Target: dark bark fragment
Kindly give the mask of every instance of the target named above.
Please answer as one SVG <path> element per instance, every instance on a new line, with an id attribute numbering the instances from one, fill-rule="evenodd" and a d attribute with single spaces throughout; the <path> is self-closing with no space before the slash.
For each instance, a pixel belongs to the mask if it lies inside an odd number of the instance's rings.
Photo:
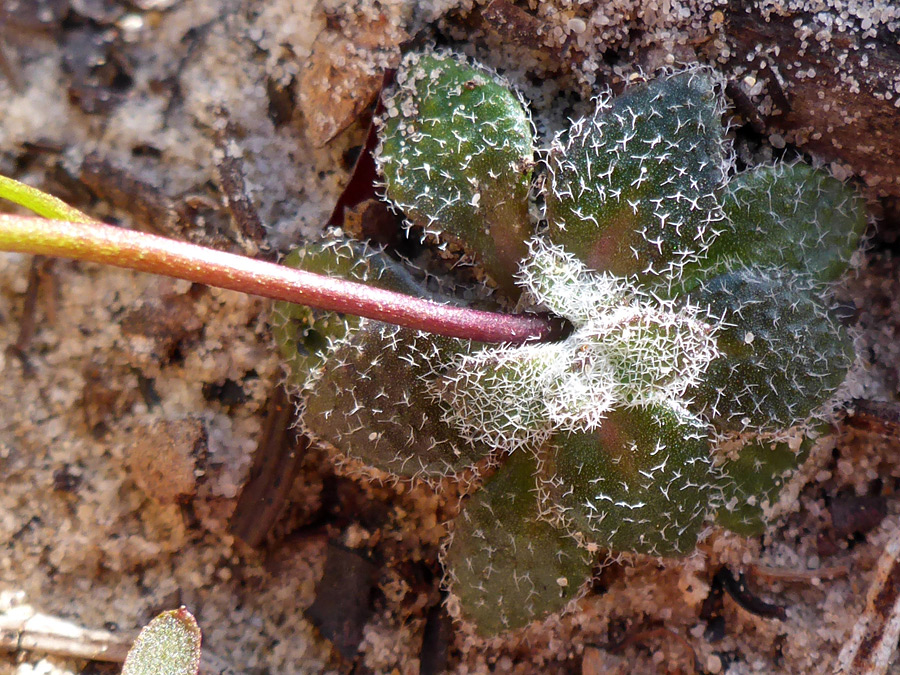
<path id="1" fill-rule="evenodd" d="M 447 671 L 448 653 L 453 634 L 453 627 L 452 622 L 443 604 L 436 604 L 429 611 L 427 615 L 420 654 L 420 675 L 437 675 Z"/>
<path id="2" fill-rule="evenodd" d="M 324 574 L 316 589 L 316 599 L 305 612 L 307 619 L 317 627 L 346 661 L 354 661 L 363 636 L 363 630 L 373 611 L 372 597 L 377 569 L 376 565 L 354 552 L 329 542 Z"/>
<path id="3" fill-rule="evenodd" d="M 737 604 L 747 611 L 758 616 L 783 620 L 786 618 L 786 611 L 784 607 L 766 602 L 751 592 L 746 582 L 744 575 L 740 574 L 736 577 L 727 567 L 723 567 L 716 575 L 716 579 L 720 580 L 722 587 Z"/>
<path id="4" fill-rule="evenodd" d="M 900 80 L 900 52 L 896 35 L 880 34 L 876 37 L 865 37 L 860 29 L 827 30 L 815 15 L 788 10 L 763 16 L 756 4 L 746 1 L 734 4 L 726 15 L 725 32 L 731 53 L 729 65 L 738 75 L 748 74 L 765 83 L 772 110 L 766 121 L 772 129 L 782 132 L 788 141 L 823 160 L 845 164 L 880 195 L 900 195 L 900 110 L 896 105 Z"/>
<path id="5" fill-rule="evenodd" d="M 219 110 L 218 117 L 219 126 L 215 130 L 215 138 L 218 154 L 216 158 L 215 166 L 224 203 L 231 213 L 234 223 L 238 230 L 240 242 L 246 255 L 256 256 L 265 245 L 266 231 L 247 192 L 243 164 L 237 143 L 235 126 L 229 121 L 227 113 Z"/>
<path id="6" fill-rule="evenodd" d="M 230 524 L 231 532 L 254 548 L 262 544 L 276 521 L 284 510 L 291 487 L 298 474 L 309 443 L 308 438 L 294 430 L 295 414 L 294 405 L 283 386 L 278 386 L 267 405 L 267 415 L 247 481 L 242 490 Z"/>

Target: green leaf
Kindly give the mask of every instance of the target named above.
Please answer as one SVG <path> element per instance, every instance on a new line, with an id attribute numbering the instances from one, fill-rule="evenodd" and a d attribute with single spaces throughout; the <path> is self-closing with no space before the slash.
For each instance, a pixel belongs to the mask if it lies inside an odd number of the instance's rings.
<path id="1" fill-rule="evenodd" d="M 730 164 L 721 123 L 722 105 L 711 70 L 693 69 L 669 75 L 633 89 L 612 100 L 600 99 L 594 115 L 574 122 L 564 143 L 557 141 L 549 156 L 550 179 L 546 207 L 550 239 L 576 255 L 592 269 L 624 277 L 635 275 L 646 283 L 664 287 L 677 284 L 683 267 L 703 255 L 721 227 L 724 217 L 718 196 Z"/>
<path id="2" fill-rule="evenodd" d="M 289 368 L 291 381 L 304 391 L 306 400 L 301 422 L 313 436 L 330 444 L 347 456 L 394 475 L 438 478 L 470 466 L 489 453 L 484 444 L 470 443 L 444 421 L 444 410 L 431 393 L 431 383 L 440 377 L 439 369 L 455 354 L 475 348 L 467 341 L 433 336 L 333 312 L 325 312 L 298 305 L 278 302 L 271 321 L 276 341 Z M 292 253 L 284 263 L 301 269 L 336 276 L 422 297 L 433 297 L 404 266 L 390 258 L 386 253 L 353 240 L 337 239 L 308 245 Z"/>
<path id="3" fill-rule="evenodd" d="M 56 220 L 84 223 L 91 223 L 97 221 L 77 209 L 70 206 L 61 200 L 32 187 L 4 176 L 0 176 L 0 197 L 11 201 L 30 210 L 43 217 Z"/>
<path id="4" fill-rule="evenodd" d="M 360 317 L 315 309 L 306 306 L 276 301 L 270 320 L 272 331 L 288 371 L 290 383 L 303 387 L 310 374 L 323 365 L 328 357 L 327 350 L 330 342 L 340 340 L 359 328 L 363 321 Z M 425 292 L 408 270 L 381 250 L 351 239 L 334 238 L 308 244 L 291 252 L 281 263 L 287 266 L 312 272 L 370 284 L 377 287 L 423 296 Z"/>
<path id="5" fill-rule="evenodd" d="M 739 450 L 736 457 L 725 462 L 721 468 L 725 478 L 723 486 L 724 499 L 723 506 L 716 512 L 716 523 L 744 536 L 754 536 L 764 533 L 767 527 L 766 509 L 777 501 L 782 488 L 799 467 L 806 461 L 814 441 L 811 436 L 803 436 L 789 441 L 757 436 L 746 441 Z"/>
<path id="6" fill-rule="evenodd" d="M 712 464 L 706 426 L 698 419 L 666 401 L 653 406 L 615 409 L 595 432 L 554 435 L 549 442 L 550 451 L 545 469 L 553 488 L 549 498 L 562 509 L 572 529 L 582 534 L 585 540 L 614 551 L 642 553 L 657 556 L 685 555 L 694 549 L 706 515 L 721 499 L 721 477 Z"/>
<path id="7" fill-rule="evenodd" d="M 443 408 L 431 393 L 433 381 L 440 377 L 439 368 L 454 355 L 472 348 L 467 341 L 437 336 L 375 322 L 367 322 L 363 328 L 335 346 L 321 375 L 308 390 L 302 422 L 314 436 L 327 442 L 349 457 L 360 460 L 383 471 L 407 477 L 440 478 L 470 466 L 490 453 L 490 448 L 481 443 L 471 443 L 445 421 Z"/>
<path id="8" fill-rule="evenodd" d="M 724 198 L 724 210 L 731 224 L 713 243 L 706 266 L 723 272 L 734 268 L 755 266 L 776 267 L 811 276 L 820 281 L 833 281 L 845 272 L 865 230 L 866 219 L 864 202 L 852 188 L 823 172 L 801 163 L 758 167 L 738 175 L 728 185 Z"/>
<path id="9" fill-rule="evenodd" d="M 555 381 L 546 375 L 556 370 L 555 365 L 566 359 L 564 343 L 522 346 L 503 349 L 494 348 L 463 354 L 432 387 L 436 395 L 447 408 L 446 419 L 467 438 L 502 450 L 529 449 L 539 445 L 547 436 L 550 423 L 546 400 Z"/>
<path id="10" fill-rule="evenodd" d="M 532 452 L 515 452 L 470 500 L 456 521 L 452 539 L 442 559 L 450 580 L 450 591 L 458 600 L 463 619 L 473 622 L 478 633 L 486 637 L 518 628 L 563 608 L 576 595 L 581 584 L 591 573 L 591 561 L 570 536 L 543 520 L 536 482 L 537 464 Z"/>
<path id="11" fill-rule="evenodd" d="M 201 653 L 201 633 L 198 625 L 191 613 L 182 608 L 161 613 L 142 629 L 126 658 L 121 675 L 196 675 L 199 669 Z"/>
<path id="12" fill-rule="evenodd" d="M 829 313 L 821 287 L 785 272 L 744 269 L 715 277 L 687 296 L 690 300 L 721 320 L 716 342 L 722 354 L 709 365 L 701 381 L 687 393 L 692 409 L 711 421 L 720 431 L 777 431 L 800 423 L 829 398 L 843 381 L 855 355 L 852 342 L 846 331 Z"/>
<path id="13" fill-rule="evenodd" d="M 581 349 L 581 363 L 589 365 L 593 356 L 598 361 L 607 363 L 614 377 L 616 399 L 627 405 L 643 405 L 650 401 L 680 399 L 689 383 L 697 380 L 717 353 L 711 328 L 689 313 L 677 313 L 670 307 L 657 308 L 647 304 L 619 309 L 616 321 L 609 321 L 599 327 L 593 343 L 586 343 Z"/>
<path id="14" fill-rule="evenodd" d="M 486 271 L 507 293 L 518 295 L 514 282 L 519 262 L 526 254 L 525 240 L 531 235 L 528 201 L 534 153 L 532 122 L 522 101 L 497 74 L 448 51 L 407 54 L 397 73 L 397 86 L 385 100 L 386 111 L 382 124 L 382 140 L 377 153 L 378 164 L 384 177 L 387 197 L 406 214 L 410 222 L 428 232 L 460 244 L 481 263 Z"/>

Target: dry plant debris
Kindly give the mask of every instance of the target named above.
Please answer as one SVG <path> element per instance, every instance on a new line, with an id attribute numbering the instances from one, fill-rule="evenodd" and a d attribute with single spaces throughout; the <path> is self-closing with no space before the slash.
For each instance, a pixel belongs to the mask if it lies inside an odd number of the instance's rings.
<path id="1" fill-rule="evenodd" d="M 884 675 L 895 661 L 900 635 L 900 534 L 894 528 L 876 567 L 875 576 L 867 593 L 865 610 L 859 618 L 837 658 L 836 675 Z"/>
<path id="2" fill-rule="evenodd" d="M 167 604 L 199 606 L 208 644 L 242 672 L 335 672 L 340 666 L 301 612 L 313 604 L 327 550 L 320 539 L 288 536 L 278 551 L 248 552 L 228 534 L 229 518 L 249 469 L 277 365 L 264 335 L 261 304 L 224 293 L 203 293 L 194 303 L 205 328 L 162 362 L 150 359 L 117 322 L 144 292 L 160 294 L 153 282 L 122 273 L 61 263 L 55 321 L 38 321 L 27 352 L 34 371 L 24 373 L 17 359 L 1 355 L 0 509 L 0 608 L 5 614 L 27 604 L 95 630 L 109 621 L 130 632 Z M 92 213 L 139 225 L 183 199 L 196 207 L 190 234 L 218 239 L 223 213 L 212 206 L 215 104 L 224 104 L 242 132 L 244 187 L 277 248 L 316 231 L 329 215 L 346 179 L 342 153 L 365 140 L 353 123 L 363 108 L 344 100 L 344 112 L 329 119 L 313 145 L 305 111 L 275 125 L 270 116 L 273 81 L 290 91 L 323 30 L 342 33 L 333 9 L 374 10 L 375 2 L 276 0 L 252 11 L 232 0 L 141 0 L 111 21 L 124 40 L 97 41 L 95 32 L 64 66 L 63 22 L 108 20 L 106 13 L 88 15 L 84 1 L 3 2 L 5 69 L 21 72 L 17 87 L 0 78 L 0 166 L 40 185 L 61 179 L 92 201 Z M 443 40 L 453 39 L 521 82 L 550 130 L 579 103 L 573 89 L 587 99 L 601 81 L 617 87 L 637 70 L 698 59 L 721 66 L 767 121 L 776 150 L 747 143 L 739 152 L 755 158 L 783 151 L 782 142 L 812 149 L 846 175 L 860 172 L 872 195 L 897 195 L 896 52 L 883 46 L 897 33 L 897 10 L 890 2 L 741 2 L 735 8 L 691 0 L 679 3 L 571 2 L 564 0 L 504 3 L 535 19 L 544 30 L 535 50 L 498 39 L 497 26 L 473 30 L 468 9 L 487 10 L 488 2 L 380 2 L 391 28 L 384 45 L 428 27 Z M 829 668 L 861 615 L 874 561 L 886 548 L 880 529 L 839 541 L 835 553 L 819 553 L 815 536 L 835 495 L 845 488 L 863 495 L 880 480 L 890 519 L 899 512 L 892 486 L 900 475 L 895 442 L 848 419 L 838 445 L 821 453 L 778 528 L 760 539 L 714 534 L 697 556 L 672 565 L 639 564 L 611 570 L 571 615 L 489 642 L 454 631 L 450 637 L 449 670 L 460 673 L 664 672 L 682 656 L 662 644 L 632 645 L 620 656 L 587 645 L 606 644 L 610 628 L 643 616 L 659 619 L 690 642 L 707 673 L 804 673 Z M 416 491 L 402 494 L 304 468 L 293 503 L 322 503 L 321 528 L 363 550 L 389 543 L 399 559 L 433 559 L 439 530 L 434 499 Z M 154 503 L 126 477 L 124 454 L 128 429 L 199 415 L 209 432 L 210 468 L 190 511 Z M 896 400 L 900 367 L 900 276 L 894 255 L 883 248 L 870 257 L 847 293 L 857 302 L 868 363 L 853 396 Z M 765 578 L 788 608 L 785 622 L 755 617 L 729 603 L 720 640 L 707 639 L 699 611 L 715 570 L 724 563 L 737 572 L 754 566 L 819 573 L 820 583 Z M 368 619 L 359 648 L 360 669 L 411 674 L 417 668 L 424 618 L 392 606 Z M 0 257 L 0 341 L 15 344 L 31 263 L 17 255 Z M 143 192 L 132 182 L 133 203 L 108 199 L 78 182 L 82 159 L 91 151 L 153 190 Z M 81 401 L 90 371 L 127 396 L 99 437 L 86 430 Z M 0 658 L 0 673 L 78 673 L 84 662 L 23 651 Z M 247 401 L 229 408 L 204 398 L 202 386 L 231 379 L 247 389 Z M 159 403 L 145 404 L 131 366 L 137 359 L 144 383 L 152 381 Z M 91 53 L 114 59 L 96 72 L 80 66 Z M 349 67 L 365 73 L 367 55 L 351 51 Z M 82 479 L 75 491 L 56 490 L 67 473 Z M 124 96 L 109 86 L 124 75 L 133 79 Z M 558 56 L 565 44 L 572 66 L 560 73 Z M 779 38 L 749 31 L 756 26 L 777 26 Z M 49 298 L 38 298 L 38 317 L 47 316 Z M 97 372 L 86 368 L 98 359 L 108 365 Z M 841 105 L 824 110 L 835 91 Z M 317 102 L 330 96 L 307 88 Z M 121 47 L 132 62 L 116 60 Z"/>
<path id="3" fill-rule="evenodd" d="M 299 86 L 299 107 L 306 120 L 306 133 L 311 143 L 317 147 L 323 146 L 351 124 L 373 103 L 380 90 L 384 71 L 397 66 L 400 55 L 399 45 L 408 37 L 402 27 L 383 14 L 372 18 L 348 10 L 343 15 L 332 19 L 336 26 L 324 30 L 317 36 L 309 60 L 300 75 Z"/>

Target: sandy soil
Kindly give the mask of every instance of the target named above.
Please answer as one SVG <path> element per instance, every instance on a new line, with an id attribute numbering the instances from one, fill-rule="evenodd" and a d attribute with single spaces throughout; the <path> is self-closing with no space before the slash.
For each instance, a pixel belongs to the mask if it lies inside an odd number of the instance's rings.
<path id="1" fill-rule="evenodd" d="M 749 540 L 714 530 L 693 557 L 678 561 L 635 560 L 600 570 L 574 611 L 487 642 L 454 625 L 441 648 L 435 555 L 447 527 L 438 521 L 440 502 L 425 486 L 403 491 L 341 476 L 325 451 L 312 451 L 304 461 L 288 510 L 264 545 L 252 549 L 230 534 L 229 522 L 252 461 L 269 397 L 282 376 L 266 323 L 269 303 L 231 293 L 63 260 L 37 267 L 24 255 L 0 256 L 0 346 L 20 340 L 29 274 L 41 269 L 35 330 L 21 357 L 0 351 L 0 615 L 7 619 L 41 613 L 124 640 L 159 611 L 183 604 L 195 613 L 204 631 L 209 673 L 430 672 L 434 661 L 457 673 L 832 673 L 838 653 L 863 615 L 877 561 L 895 535 L 900 513 L 897 429 L 838 424 L 788 491 L 784 516 L 766 536 Z M 549 133 L 586 106 L 591 93 L 640 69 L 710 58 L 699 46 L 722 41 L 717 54 L 728 61 L 720 7 L 712 2 L 523 2 L 542 29 L 529 43 L 485 24 L 483 4 L 469 1 L 203 0 L 48 0 L 34 3 L 7 1 L 0 22 L 0 47 L 8 66 L 0 82 L 0 171 L 57 193 L 99 217 L 237 250 L 247 246 L 222 207 L 216 163 L 229 148 L 242 159 L 247 195 L 258 210 L 272 248 L 281 251 L 321 228 L 350 174 L 353 148 L 364 140 L 365 109 L 378 89 L 381 69 L 395 62 L 401 42 L 411 36 L 438 37 L 504 70 L 533 103 L 541 132 Z M 900 390 L 900 270 L 894 252 L 888 181 L 868 189 L 881 229 L 844 292 L 859 307 L 859 361 L 846 396 L 894 402 Z M 306 617 L 327 564 L 328 539 L 377 560 L 373 593 L 355 665 L 342 657 Z M 726 594 L 717 618 L 700 618 L 721 565 L 746 573 L 753 594 L 787 608 L 782 619 L 747 611 Z M 115 668 L 27 648 L 0 654 L 0 674 L 116 672 Z M 841 10 L 822 2 L 822 13 L 897 34 L 899 18 L 887 2 Z M 737 133 L 739 156 L 758 160 L 778 154 L 786 139 L 778 134 L 761 144 Z M 859 515 L 865 497 L 880 517 L 839 523 L 836 503 Z M 761 4 L 777 12 L 806 11 L 805 3 Z M 227 144 L 217 141 L 224 110 L 230 123 Z"/>

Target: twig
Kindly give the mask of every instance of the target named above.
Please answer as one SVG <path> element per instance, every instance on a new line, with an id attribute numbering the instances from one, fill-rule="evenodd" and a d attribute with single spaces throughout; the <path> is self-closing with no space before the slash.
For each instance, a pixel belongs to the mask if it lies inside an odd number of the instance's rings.
<path id="1" fill-rule="evenodd" d="M 775 581 L 809 583 L 819 580 L 829 580 L 847 576 L 851 570 L 848 565 L 842 565 L 812 570 L 801 570 L 778 568 L 755 564 L 749 567 L 753 575 Z"/>
<path id="2" fill-rule="evenodd" d="M 178 278 L 222 288 L 310 306 L 314 308 L 342 312 L 442 335 L 490 343 L 505 342 L 512 343 L 554 339 L 562 334 L 565 324 L 537 315 L 506 315 L 443 304 L 336 278 L 328 277 L 165 238 L 98 223 L 79 223 L 5 214 L 0 216 L 0 250 L 64 257 Z"/>
<path id="3" fill-rule="evenodd" d="M 42 256 L 34 256 L 29 271 L 22 316 L 19 327 L 19 332 L 15 343 L 7 347 L 8 351 L 19 359 L 27 373 L 31 374 L 33 370 L 27 352 L 35 332 L 37 319 L 37 307 L 40 285 L 44 271 L 50 268 L 52 261 Z"/>
<path id="4" fill-rule="evenodd" d="M 835 675 L 884 675 L 894 660 L 900 636 L 900 532 L 893 531 L 878 562 L 873 582 L 868 591 L 865 609 L 855 625 L 851 634 L 838 656 Z"/>
<path id="5" fill-rule="evenodd" d="M 744 575 L 740 573 L 736 578 L 728 567 L 722 567 L 713 580 L 720 582 L 722 587 L 728 594 L 740 607 L 749 612 L 765 618 L 776 618 L 782 620 L 786 619 L 786 611 L 784 607 L 766 602 L 751 592 L 747 585 Z"/>
<path id="6" fill-rule="evenodd" d="M 174 203 L 163 190 L 138 178 L 127 170 L 112 163 L 95 151 L 86 156 L 82 163 L 78 177 L 83 185 L 101 200 L 114 208 L 126 212 L 137 228 L 164 236 L 183 236 L 188 224 L 183 221 Z"/>
<path id="7" fill-rule="evenodd" d="M 757 134 L 764 135 L 767 129 L 767 125 L 754 104 L 748 95 L 744 91 L 737 82 L 730 80 L 726 83 L 725 91 L 726 95 L 730 98 L 739 112 L 750 125 Z"/>
<path id="8" fill-rule="evenodd" d="M 217 114 L 217 122 L 214 133 L 216 145 L 215 166 L 220 185 L 223 202 L 228 209 L 238 230 L 239 242 L 245 254 L 255 256 L 266 242 L 266 231 L 251 200 L 247 194 L 243 164 L 235 139 L 234 125 L 230 121 L 225 109 L 218 109 Z"/>
<path id="9" fill-rule="evenodd" d="M 786 94 L 779 77 L 771 67 L 767 60 L 762 62 L 760 72 L 766 78 L 769 85 L 768 90 L 769 95 L 775 105 L 775 110 L 772 114 L 786 114 L 791 112 L 793 108 Z"/>
<path id="10" fill-rule="evenodd" d="M 249 479 L 243 487 L 230 522 L 230 531 L 250 546 L 256 547 L 262 544 L 274 524 L 284 509 L 288 495 L 301 466 L 309 441 L 307 437 L 294 428 L 294 405 L 283 385 L 279 385 L 267 405 L 268 412 L 254 457 Z"/>
<path id="11" fill-rule="evenodd" d="M 6 52 L 2 41 L 0 41 L 0 72 L 9 82 L 13 90 L 17 93 L 22 93 L 24 90 L 24 84 L 18 72 L 11 62 Z"/>
<path id="12" fill-rule="evenodd" d="M 135 636 L 121 636 L 106 631 L 90 630 L 56 617 L 29 611 L 14 611 L 0 616 L 0 650 L 12 652 L 23 651 L 35 651 L 67 657 L 109 662 L 123 662 Z"/>
<path id="13" fill-rule="evenodd" d="M 900 404 L 889 401 L 873 401 L 865 399 L 854 399 L 849 406 L 851 410 L 846 419 L 846 423 L 862 430 L 882 434 L 889 437 L 895 437 L 900 436 Z"/>

